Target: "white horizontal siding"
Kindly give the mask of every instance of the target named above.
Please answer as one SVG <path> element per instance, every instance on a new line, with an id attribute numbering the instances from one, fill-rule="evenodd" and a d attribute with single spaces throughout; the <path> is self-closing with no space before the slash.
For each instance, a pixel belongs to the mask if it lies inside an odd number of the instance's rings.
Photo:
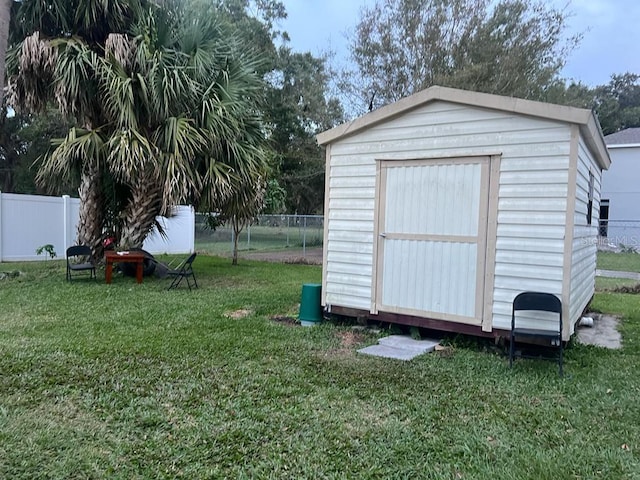
<path id="1" fill-rule="evenodd" d="M 543 225 L 539 225 L 528 227 L 525 221 L 517 224 L 498 224 L 498 231 L 497 235 L 498 239 L 505 237 L 509 237 L 519 239 L 531 239 L 563 240 L 565 235 L 565 230 L 564 226 L 555 225 L 551 226 Z"/>
<path id="2" fill-rule="evenodd" d="M 340 221 L 338 220 L 359 221 L 364 221 L 373 222 L 373 211 L 367 210 L 355 210 L 339 209 L 335 209 L 330 211 L 327 218 L 330 220 Z"/>
<path id="3" fill-rule="evenodd" d="M 365 199 L 370 198 L 375 195 L 375 187 L 359 187 L 355 188 L 347 186 L 333 186 L 333 199 Z"/>
<path id="4" fill-rule="evenodd" d="M 539 290 L 560 293 L 562 289 L 562 264 L 558 260 L 562 256 L 565 231 L 565 218 L 570 142 L 570 128 L 562 123 L 443 102 L 432 103 L 367 129 L 353 136 L 338 140 L 331 144 L 327 221 L 328 237 L 326 264 L 327 278 L 326 304 L 357 308 L 371 308 L 372 271 L 357 270 L 351 252 L 363 263 L 365 258 L 373 265 L 376 169 L 376 160 L 457 157 L 501 154 L 501 164 L 496 252 L 494 304 L 494 327 L 509 329 L 511 302 L 516 293 L 525 290 Z M 438 214 L 446 216 L 449 209 L 445 205 L 435 208 Z M 353 228 L 348 227 L 351 219 L 345 212 L 353 210 L 362 213 L 353 215 Z M 371 285 L 368 294 L 364 285 Z"/>
<path id="5" fill-rule="evenodd" d="M 574 218 L 573 246 L 571 260 L 570 300 L 568 322 L 570 326 L 570 332 L 573 333 L 575 324 L 579 319 L 595 291 L 595 275 L 601 180 L 601 171 L 585 144 L 582 138 L 580 138 L 578 152 L 576 203 Z M 594 194 L 592 210 L 592 221 L 590 225 L 587 224 L 588 192 L 589 171 L 594 174 Z"/>
<path id="6" fill-rule="evenodd" d="M 534 266 L 541 266 L 557 268 L 563 266 L 563 256 L 562 252 L 551 252 L 529 251 L 529 252 L 520 250 L 516 251 L 512 250 L 498 250 L 496 254 L 496 262 L 500 264 L 508 264 Z"/>
<path id="7" fill-rule="evenodd" d="M 564 250 L 564 246 L 563 243 L 554 238 L 551 239 L 537 238 L 532 237 L 526 238 L 499 236 L 496 243 L 497 252 L 514 252 L 518 254 L 521 252 L 538 254 L 542 252 L 559 254 L 563 254 Z"/>

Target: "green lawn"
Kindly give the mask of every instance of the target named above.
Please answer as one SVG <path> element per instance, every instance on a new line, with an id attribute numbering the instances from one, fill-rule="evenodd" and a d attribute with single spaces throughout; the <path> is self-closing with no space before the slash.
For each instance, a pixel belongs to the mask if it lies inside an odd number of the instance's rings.
<path id="1" fill-rule="evenodd" d="M 593 307 L 623 314 L 624 349 L 617 351 L 574 345 L 566 351 L 566 379 L 558 378 L 556 364 L 530 360 L 518 361 L 513 371 L 493 343 L 459 337 L 447 340 L 451 348 L 406 363 L 355 355 L 357 347 L 377 341 L 373 334 L 356 334 L 348 324 L 328 323 L 309 329 L 270 320 L 270 316 L 295 314 L 302 283 L 320 281 L 321 267 L 247 262 L 233 269 L 228 259 L 199 256 L 193 266 L 201 289 L 166 292 L 166 283 L 152 278 L 137 286 L 130 278 L 116 278 L 111 286 L 91 281 L 65 282 L 62 263 L 0 264 L 0 271 L 19 271 L 23 274 L 0 282 L 0 479 L 56 478 L 318 478 L 567 479 L 584 478 L 631 479 L 640 478 L 640 426 L 638 404 L 640 393 L 640 296 L 598 293 Z M 245 318 L 234 318 L 239 310 L 252 312 Z"/>
<path id="2" fill-rule="evenodd" d="M 597 261 L 597 267 L 601 269 L 621 271 L 640 272 L 640 254 L 634 253 L 624 253 L 602 252 L 598 252 Z"/>

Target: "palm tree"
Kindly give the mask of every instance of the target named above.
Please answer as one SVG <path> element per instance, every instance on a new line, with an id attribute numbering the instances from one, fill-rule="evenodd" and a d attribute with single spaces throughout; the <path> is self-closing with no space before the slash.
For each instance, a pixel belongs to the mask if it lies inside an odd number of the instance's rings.
<path id="1" fill-rule="evenodd" d="M 28 36 L 16 50 L 13 68 L 14 96 L 17 105 L 36 109 L 53 95 L 61 111 L 80 119 L 82 128 L 73 128 L 48 156 L 39 174 L 40 180 L 50 182 L 76 171 L 81 171 L 80 195 L 82 208 L 78 236 L 80 242 L 91 245 L 97 255 L 100 251 L 105 217 L 103 177 L 110 177 L 125 197 L 121 211 L 112 212 L 119 220 L 119 244 L 124 247 L 139 247 L 153 227 L 157 214 L 169 214 L 172 206 L 181 201 L 198 202 L 210 206 L 225 199 L 240 179 L 251 177 L 250 173 L 266 164 L 262 143 L 264 139 L 256 101 L 261 88 L 255 72 L 255 60 L 239 52 L 222 26 L 184 10 L 170 12 L 151 3 L 112 0 L 108 2 L 84 2 L 85 12 L 72 18 L 104 18 L 113 10 L 118 18 L 111 21 L 110 30 L 66 23 L 66 33 L 44 38 L 39 30 Z M 109 12 L 100 8 L 110 2 Z M 78 31 L 77 35 L 68 35 L 69 30 Z"/>
<path id="2" fill-rule="evenodd" d="M 78 229 L 78 243 L 89 245 L 98 258 L 102 252 L 102 227 L 104 219 L 103 196 L 100 187 L 104 170 L 104 145 L 105 133 L 101 130 L 105 119 L 100 99 L 97 72 L 99 56 L 104 52 L 107 37 L 114 32 L 127 32 L 143 13 L 143 0 L 112 0 L 105 2 L 74 0 L 23 0 L 12 18 L 12 34 L 16 42 L 7 60 L 12 106 L 29 111 L 43 111 L 53 100 L 62 114 L 73 116 L 82 128 L 72 128 L 50 157 L 39 178 L 49 185 L 58 179 L 48 174 L 55 172 L 68 177 L 74 170 L 80 172 L 80 215 Z"/>
<path id="3" fill-rule="evenodd" d="M 4 86 L 5 64 L 5 58 L 8 41 L 11 9 L 14 0 L 0 0 L 0 105 L 2 105 L 4 96 Z"/>

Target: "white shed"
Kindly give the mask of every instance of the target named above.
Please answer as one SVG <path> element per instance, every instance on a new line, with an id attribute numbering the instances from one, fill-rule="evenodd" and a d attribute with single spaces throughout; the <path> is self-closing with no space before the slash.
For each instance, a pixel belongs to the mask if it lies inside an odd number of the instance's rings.
<path id="1" fill-rule="evenodd" d="M 322 303 L 328 312 L 485 336 L 504 335 L 510 328 L 512 299 L 520 292 L 530 290 L 554 293 L 562 300 L 565 329 L 562 336 L 566 341 L 594 293 L 601 172 L 611 164 L 596 116 L 587 110 L 435 86 L 318 135 L 318 144 L 326 146 L 326 189 Z"/>

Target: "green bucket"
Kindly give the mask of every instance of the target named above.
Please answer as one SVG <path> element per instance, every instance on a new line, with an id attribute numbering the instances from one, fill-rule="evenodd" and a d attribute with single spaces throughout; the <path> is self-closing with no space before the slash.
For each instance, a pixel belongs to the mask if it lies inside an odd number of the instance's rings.
<path id="1" fill-rule="evenodd" d="M 299 314 L 299 318 L 303 326 L 312 326 L 318 324 L 322 319 L 321 292 L 322 284 L 303 284 L 302 289 L 302 293 Z"/>

